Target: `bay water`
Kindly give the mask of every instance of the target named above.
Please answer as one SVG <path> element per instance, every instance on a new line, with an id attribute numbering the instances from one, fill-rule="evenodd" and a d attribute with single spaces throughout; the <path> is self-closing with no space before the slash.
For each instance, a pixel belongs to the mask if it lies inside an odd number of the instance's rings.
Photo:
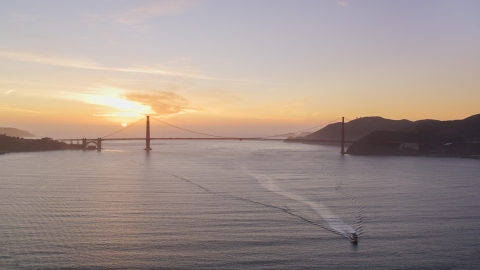
<path id="1" fill-rule="evenodd" d="M 60 151 L 6 154 L 0 156 L 0 268 L 5 269 L 480 269 L 480 160 L 453 158 L 359 156 L 341 156 L 338 147 L 287 143 L 276 141 L 231 141 L 171 140 L 152 142 L 152 152 L 143 151 L 144 143 L 131 141 L 103 142 L 103 151 Z M 352 244 L 347 238 L 352 231 L 360 235 L 358 244 Z"/>

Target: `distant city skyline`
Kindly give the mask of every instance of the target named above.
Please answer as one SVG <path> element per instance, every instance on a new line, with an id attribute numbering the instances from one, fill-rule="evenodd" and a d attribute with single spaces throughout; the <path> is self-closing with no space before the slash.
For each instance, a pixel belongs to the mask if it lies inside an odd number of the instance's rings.
<path id="1" fill-rule="evenodd" d="M 460 119 L 479 113 L 480 90 L 480 1 L 368 1 L 338 0 L 312 1 L 172 1 L 48 1 L 4 1 L 0 5 L 0 126 L 11 126 L 42 134 L 50 129 L 66 134 L 73 129 L 95 134 L 94 126 L 117 127 L 146 115 L 162 118 L 179 125 L 200 127 L 222 132 L 222 128 L 247 134 L 288 131 L 317 125 L 342 116 L 352 119 L 363 116 L 380 116 L 392 119 L 432 119 L 447 120 Z"/>

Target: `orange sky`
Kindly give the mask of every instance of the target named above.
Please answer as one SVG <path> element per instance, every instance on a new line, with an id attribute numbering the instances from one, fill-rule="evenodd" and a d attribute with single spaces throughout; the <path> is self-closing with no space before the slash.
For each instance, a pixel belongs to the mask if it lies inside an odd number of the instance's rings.
<path id="1" fill-rule="evenodd" d="M 460 119 L 479 113 L 480 87 L 480 3 L 475 1 L 304 1 L 300 3 L 287 1 L 166 1 L 87 1 L 80 3 L 59 1 L 54 7 L 48 7 L 39 2 L 10 2 L 2 5 L 0 20 L 5 29 L 0 34 L 0 126 L 18 127 L 42 135 L 86 133 L 96 136 L 148 114 L 182 126 L 227 133 L 264 134 L 293 131 L 318 125 L 340 117 L 380 116 L 393 119 Z"/>

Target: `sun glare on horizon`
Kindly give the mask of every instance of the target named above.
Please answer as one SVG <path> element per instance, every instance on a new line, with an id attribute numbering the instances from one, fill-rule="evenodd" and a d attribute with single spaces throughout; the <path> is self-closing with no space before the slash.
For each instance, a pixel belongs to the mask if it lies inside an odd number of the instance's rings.
<path id="1" fill-rule="evenodd" d="M 126 127 L 127 125 L 127 123 L 122 123 L 121 126 Z"/>

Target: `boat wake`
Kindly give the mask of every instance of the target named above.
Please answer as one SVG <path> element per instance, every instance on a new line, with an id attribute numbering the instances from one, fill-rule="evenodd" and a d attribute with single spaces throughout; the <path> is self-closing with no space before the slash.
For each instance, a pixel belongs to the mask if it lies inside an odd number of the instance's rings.
<path id="1" fill-rule="evenodd" d="M 286 207 L 284 207 L 249 199 L 244 197 L 214 190 L 206 187 L 197 182 L 175 174 L 164 171 L 161 173 L 174 177 L 199 188 L 210 194 L 260 205 L 266 207 L 280 210 L 289 215 L 299 218 L 305 222 L 320 227 L 324 229 L 343 236 L 349 239 L 351 234 L 357 232 L 351 226 L 343 222 L 341 218 L 336 215 L 327 207 L 321 203 L 309 200 L 304 197 L 285 190 L 279 187 L 273 179 L 268 176 L 259 174 L 255 174 L 251 172 L 243 166 L 239 166 L 242 171 L 258 181 L 257 182 L 266 189 L 283 196 L 304 204 L 308 206 L 316 212 L 328 225 L 327 227 L 323 222 L 315 221 Z M 133 162 L 143 165 L 145 164 L 135 161 Z"/>
<path id="2" fill-rule="evenodd" d="M 273 179 L 267 175 L 255 174 L 251 172 L 244 167 L 240 167 L 243 171 L 251 176 L 256 179 L 261 186 L 275 193 L 291 199 L 309 206 L 312 209 L 328 224 L 332 231 L 345 237 L 348 238 L 351 233 L 355 233 L 355 229 L 354 229 L 349 225 L 343 222 L 341 218 L 334 214 L 329 208 L 322 204 L 318 202 L 312 201 L 304 197 L 290 192 L 283 189 L 279 187 Z"/>

